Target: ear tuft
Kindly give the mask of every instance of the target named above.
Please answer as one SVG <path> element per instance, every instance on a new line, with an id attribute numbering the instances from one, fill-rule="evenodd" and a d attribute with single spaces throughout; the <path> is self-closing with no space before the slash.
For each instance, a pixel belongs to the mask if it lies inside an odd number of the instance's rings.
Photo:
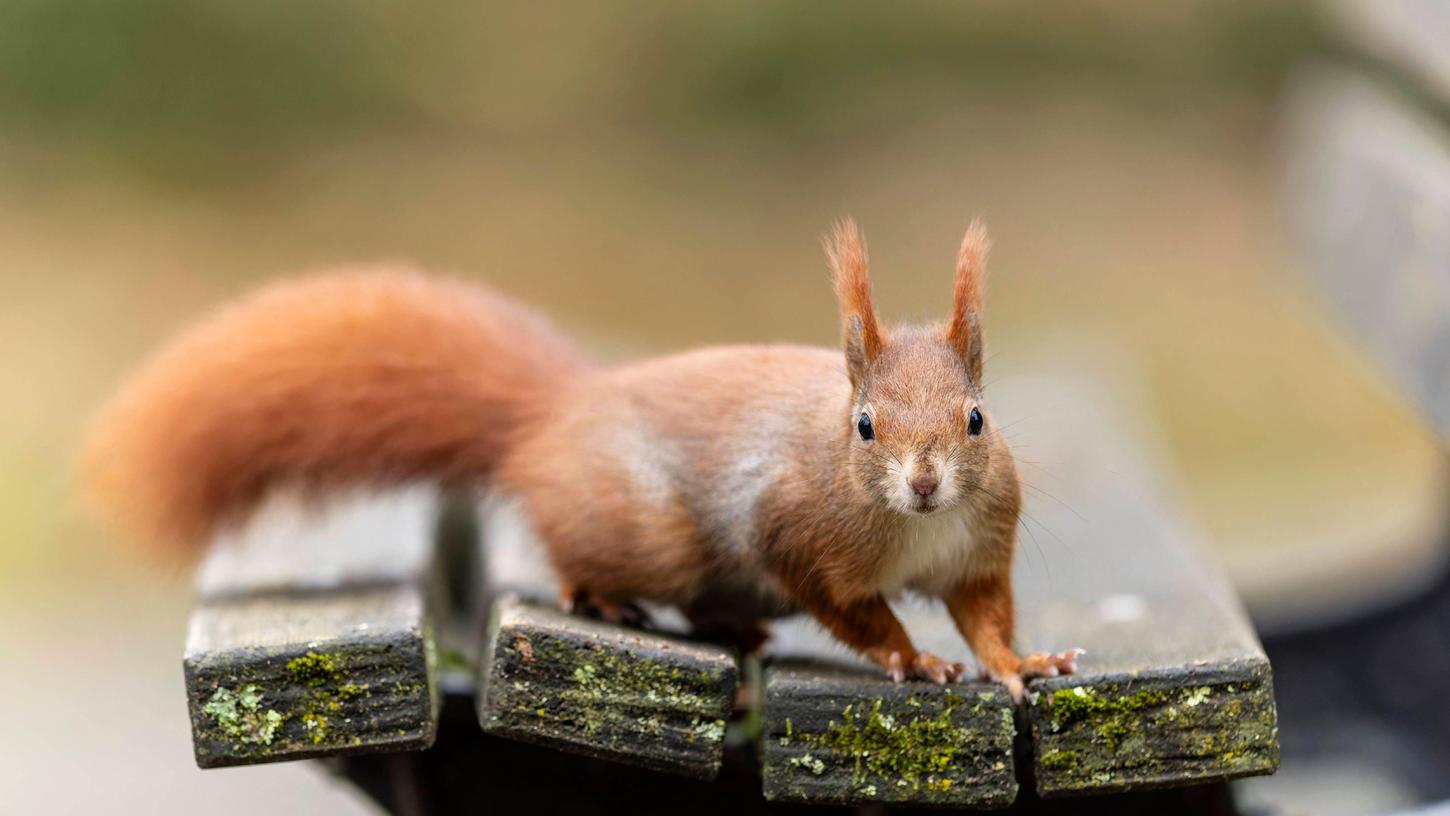
<path id="1" fill-rule="evenodd" d="M 873 308 L 868 267 L 868 254 L 864 238 L 855 221 L 848 217 L 836 222 L 831 234 L 823 242 L 832 271 L 837 298 L 839 303 L 848 369 L 853 385 L 858 385 L 867 365 L 879 355 L 883 345 L 883 336 Z"/>
<path id="2" fill-rule="evenodd" d="M 974 219 L 967 229 L 958 252 L 952 313 L 947 332 L 947 339 L 962 358 L 975 382 L 981 383 L 983 346 L 981 320 L 986 259 L 991 247 L 991 241 L 985 224 L 979 219 Z"/>

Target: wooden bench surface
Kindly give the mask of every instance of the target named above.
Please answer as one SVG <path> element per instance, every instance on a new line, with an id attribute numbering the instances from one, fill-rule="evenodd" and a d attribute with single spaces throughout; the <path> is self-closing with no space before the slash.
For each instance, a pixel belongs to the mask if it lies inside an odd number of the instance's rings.
<path id="1" fill-rule="evenodd" d="M 719 771 L 727 725 L 739 680 L 736 658 L 730 650 L 652 632 L 640 631 L 565 614 L 551 607 L 507 595 L 493 605 L 479 681 L 478 712 L 483 731 L 591 756 L 708 779 Z"/>
<path id="2" fill-rule="evenodd" d="M 435 584 L 433 546 L 438 503 L 433 491 L 417 489 L 340 501 L 319 513 L 299 513 L 286 501 L 273 502 L 242 530 L 219 537 L 199 571 L 197 602 L 189 623 L 184 665 L 197 765 L 212 767 L 368 751 L 425 748 L 434 740 L 438 705 L 431 612 Z"/>
<path id="3" fill-rule="evenodd" d="M 758 741 L 763 789 L 769 798 L 799 802 L 900 803 L 1000 808 L 1018 796 L 1014 746 L 1027 748 L 1038 793 L 1056 795 L 1191 783 L 1273 771 L 1278 759 L 1269 667 L 1230 590 L 1196 551 L 1196 540 L 1139 441 L 1140 421 L 1114 410 L 1114 383 L 1064 370 L 993 389 L 999 415 L 1028 417 L 1013 440 L 1031 486 L 1018 568 L 1021 646 L 1032 649 L 1087 648 L 1079 676 L 1034 681 L 1031 702 L 1019 710 L 996 684 L 893 684 L 801 619 L 780 623 L 746 716 L 731 719 L 742 674 L 732 650 L 690 640 L 669 629 L 643 632 L 555 612 L 550 576 L 506 513 L 488 513 L 479 582 L 468 582 L 490 602 L 448 607 L 436 579 L 436 496 L 414 490 L 345 505 L 302 526 L 266 517 L 219 544 L 203 569 L 185 660 L 198 763 L 209 766 L 354 752 L 427 747 L 436 728 L 435 631 L 472 632 L 478 642 L 444 663 L 468 663 L 474 684 L 481 730 L 562 750 L 708 779 L 719 770 L 726 747 Z M 970 657 L 943 610 L 923 603 L 903 603 L 902 618 L 920 646 L 963 660 Z M 490 608 L 487 628 L 467 620 L 469 607 Z"/>
<path id="4" fill-rule="evenodd" d="M 894 683 L 876 669 L 843 661 L 795 658 L 774 659 L 766 669 L 762 702 L 764 711 L 760 758 L 764 794 L 768 799 L 812 803 L 861 804 L 874 802 L 981 808 L 1003 807 L 1015 800 L 1017 792 L 1013 748 L 1016 731 L 1011 697 L 997 684 L 978 682 L 940 686 L 923 682 Z"/>
<path id="5" fill-rule="evenodd" d="M 1037 792 L 1045 796 L 1125 790 L 1270 773 L 1278 767 L 1277 722 L 1269 663 L 1242 608 L 1222 573 L 1205 558 L 1201 533 L 1181 506 L 1169 473 L 1157 458 L 1150 423 L 1132 412 L 1134 380 L 1091 365 L 1075 365 L 1016 382 L 1001 393 L 1012 416 L 1039 416 L 1023 434 L 1022 458 L 1042 463 L 1022 468 L 1029 498 L 1015 574 L 1019 609 L 1019 644 L 1027 650 L 1085 649 L 1076 675 L 1032 682 L 1027 709 Z"/>

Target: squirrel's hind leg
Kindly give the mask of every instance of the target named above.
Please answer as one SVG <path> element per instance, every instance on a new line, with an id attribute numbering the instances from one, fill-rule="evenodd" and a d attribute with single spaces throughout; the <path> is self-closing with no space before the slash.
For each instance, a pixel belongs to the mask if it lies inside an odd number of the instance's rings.
<path id="1" fill-rule="evenodd" d="M 752 654 L 760 650 L 772 636 L 768 628 L 762 621 L 727 622 L 718 620 L 702 622 L 698 622 L 691 618 L 691 632 L 694 637 L 713 643 L 736 648 L 743 655 Z"/>
<path id="2" fill-rule="evenodd" d="M 756 652 L 768 641 L 771 635 L 765 621 L 780 605 L 756 593 L 745 593 L 722 591 L 717 587 L 703 592 L 679 607 L 689 622 L 692 635 L 699 639 L 736 648 L 744 655 Z"/>

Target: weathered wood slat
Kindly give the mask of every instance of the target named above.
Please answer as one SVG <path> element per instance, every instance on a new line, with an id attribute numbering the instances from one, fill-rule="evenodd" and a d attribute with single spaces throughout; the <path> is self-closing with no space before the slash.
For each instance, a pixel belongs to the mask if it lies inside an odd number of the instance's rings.
<path id="1" fill-rule="evenodd" d="M 764 693 L 765 721 L 761 752 L 764 793 L 768 799 L 816 803 L 898 803 L 981 808 L 1006 807 L 1017 794 L 1012 751 L 1015 732 L 1010 696 L 996 684 L 974 683 L 945 686 L 917 682 L 896 684 L 874 668 L 784 659 L 767 667 Z"/>
<path id="2" fill-rule="evenodd" d="M 552 606 L 558 588 L 536 539 L 513 505 L 495 498 L 484 507 L 482 530 L 486 595 L 494 599 L 481 660 L 477 702 L 480 725 L 487 732 L 568 751 L 699 778 L 714 778 L 722 762 L 725 728 L 739 686 L 739 669 L 734 651 L 655 631 L 648 632 L 564 614 Z M 666 628 L 678 632 L 681 621 L 655 620 L 675 625 Z M 551 599 L 536 603 L 522 599 Z"/>
<path id="3" fill-rule="evenodd" d="M 995 683 L 973 682 L 943 687 L 923 682 L 894 683 L 877 667 L 852 654 L 810 620 L 800 617 L 775 623 L 764 673 L 762 773 L 766 798 L 789 801 L 865 804 L 873 802 L 987 808 L 1009 805 L 1018 795 L 1012 743 L 1016 732 L 1011 698 Z M 967 648 L 943 607 L 907 599 L 892 605 L 919 647 L 949 658 L 967 660 Z"/>
<path id="4" fill-rule="evenodd" d="M 415 489 L 338 501 L 323 510 L 303 512 L 284 499 L 269 504 L 241 531 L 218 538 L 199 574 L 197 603 L 190 620 L 184 666 L 196 761 L 203 768 L 359 752 L 424 748 L 434 741 L 438 703 L 430 606 L 434 603 L 433 541 L 438 501 L 431 490 Z"/>
<path id="5" fill-rule="evenodd" d="M 508 595 L 495 602 L 485 647 L 478 701 L 479 722 L 485 732 L 578 753 L 706 779 L 714 778 L 720 767 L 726 729 L 739 679 L 734 653 L 724 648 L 576 617 Z"/>
<path id="6" fill-rule="evenodd" d="M 434 547 L 432 533 L 438 500 L 431 490 L 416 488 L 389 493 L 343 497 L 331 506 L 316 510 L 300 507 L 292 497 L 280 496 L 265 506 L 241 529 L 219 533 L 199 568 L 196 581 L 197 594 L 204 599 L 275 592 L 292 594 L 364 585 L 410 583 L 431 565 Z"/>
<path id="7" fill-rule="evenodd" d="M 1450 440 L 1450 123 L 1436 120 L 1386 89 L 1343 71 L 1325 70 L 1299 86 L 1287 136 L 1290 204 L 1311 272 L 1400 387 L 1413 398 L 1445 440 Z M 1446 26 L 1447 10 L 1435 25 Z"/>
<path id="8" fill-rule="evenodd" d="M 1236 598 L 1220 572 L 1201 553 L 1198 534 L 1183 514 L 1161 467 L 1154 459 L 1149 426 L 1123 407 L 1131 381 L 1096 370 L 1088 377 L 1079 367 L 999 386 L 993 396 L 1001 416 L 1035 416 L 1016 440 L 1024 459 L 1042 464 L 1022 468 L 1029 495 L 1016 574 L 1019 611 L 1018 644 L 1025 650 L 1087 649 L 1076 675 L 1031 682 L 1027 709 L 1036 788 L 1044 797 L 1178 785 L 1273 772 L 1278 766 L 1277 719 L 1269 664 Z"/>

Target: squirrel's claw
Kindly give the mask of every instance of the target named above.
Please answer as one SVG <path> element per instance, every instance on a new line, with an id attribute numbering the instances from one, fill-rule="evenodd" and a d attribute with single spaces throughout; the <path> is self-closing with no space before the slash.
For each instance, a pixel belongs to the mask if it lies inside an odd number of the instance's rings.
<path id="1" fill-rule="evenodd" d="M 962 663 L 951 662 L 925 652 L 920 652 L 912 663 L 912 672 L 913 676 L 939 684 L 960 681 L 965 671 L 965 667 Z"/>
<path id="2" fill-rule="evenodd" d="M 900 683 L 904 681 L 906 677 L 905 669 L 900 652 L 893 651 L 886 657 L 885 667 L 888 674 L 894 682 Z"/>
<path id="3" fill-rule="evenodd" d="M 1063 674 L 1073 674 L 1076 670 L 1076 659 L 1085 652 L 1079 648 L 1074 648 L 1058 653 L 1033 653 L 1023 657 L 1019 671 L 1024 678 L 1042 677 L 1054 677 Z"/>
<path id="4" fill-rule="evenodd" d="M 1041 677 L 1052 677 L 1076 673 L 1076 659 L 1086 652 L 1082 648 L 1072 648 L 1059 653 L 1031 653 L 1021 659 L 1016 672 L 995 672 L 984 669 L 982 675 L 984 679 L 989 679 L 1004 685 L 1015 703 L 1021 703 L 1025 697 L 1026 689 L 1026 681 Z"/>
<path id="5" fill-rule="evenodd" d="M 883 655 L 871 655 L 886 671 L 887 675 L 895 682 L 904 682 L 908 677 L 925 680 L 939 684 L 960 681 L 967 668 L 962 664 L 945 660 L 928 653 L 916 653 L 908 665 L 901 652 L 892 650 Z"/>
<path id="6" fill-rule="evenodd" d="M 1025 698 L 1026 685 L 1023 678 L 1020 674 L 1009 674 L 1002 678 L 997 679 L 1003 684 L 1013 700 L 1014 704 L 1021 704 Z"/>
<path id="7" fill-rule="evenodd" d="M 1011 696 L 1014 703 L 1020 704 L 1025 699 L 1025 683 L 1023 674 L 1016 672 L 996 672 L 983 667 L 979 674 L 980 679 L 993 681 L 1002 684 Z"/>

